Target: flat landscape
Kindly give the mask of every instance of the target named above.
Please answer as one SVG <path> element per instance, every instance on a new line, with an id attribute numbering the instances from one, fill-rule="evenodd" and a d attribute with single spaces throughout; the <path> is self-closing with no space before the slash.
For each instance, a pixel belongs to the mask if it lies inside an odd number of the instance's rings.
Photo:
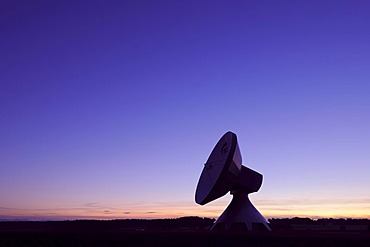
<path id="1" fill-rule="evenodd" d="M 67 246 L 91 247 L 100 246 L 193 246 L 205 247 L 206 246 L 250 246 L 254 247 L 273 246 L 321 246 L 325 247 L 336 246 L 353 246 L 370 247 L 370 230 L 355 231 L 341 230 L 342 231 L 302 230 L 284 230 L 280 229 L 269 232 L 255 232 L 237 233 L 211 232 L 207 229 L 209 225 L 202 225 L 199 223 L 210 221 L 207 219 L 188 218 L 189 219 L 147 221 L 72 221 L 50 222 L 0 222 L 0 247 L 12 247 L 25 246 L 29 247 L 58 246 L 62 247 Z M 193 228 L 185 224 L 191 220 L 198 222 Z M 137 227 L 138 222 L 148 229 Z M 147 226 L 155 225 L 156 229 Z"/>
<path id="2" fill-rule="evenodd" d="M 23 246 L 91 246 L 181 246 L 261 246 L 321 246 L 325 247 L 332 246 L 370 246 L 370 233 L 346 233 L 314 232 L 282 232 L 260 233 L 226 233 L 200 232 L 192 231 L 190 232 L 0 232 L 0 246 L 8 247 Z"/>

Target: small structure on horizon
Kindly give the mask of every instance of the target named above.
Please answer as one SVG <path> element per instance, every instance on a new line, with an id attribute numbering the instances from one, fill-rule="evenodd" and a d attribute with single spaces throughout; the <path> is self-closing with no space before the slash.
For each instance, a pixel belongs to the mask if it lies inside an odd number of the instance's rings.
<path id="1" fill-rule="evenodd" d="M 271 231 L 268 221 L 263 217 L 250 201 L 248 195 L 258 191 L 262 184 L 263 175 L 242 165 L 242 159 L 238 143 L 236 134 L 229 131 L 223 135 L 214 148 L 205 164 L 196 189 L 195 198 L 196 203 L 203 205 L 223 196 L 230 191 L 233 196 L 233 198 L 229 205 L 214 224 L 211 230 L 216 231 Z"/>

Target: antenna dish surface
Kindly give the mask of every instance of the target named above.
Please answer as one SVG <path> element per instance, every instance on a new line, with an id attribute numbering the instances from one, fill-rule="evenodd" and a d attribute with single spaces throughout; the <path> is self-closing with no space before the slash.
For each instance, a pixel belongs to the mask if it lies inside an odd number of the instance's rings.
<path id="1" fill-rule="evenodd" d="M 224 195 L 229 192 L 240 173 L 242 160 L 237 142 L 237 138 L 235 134 L 231 132 L 228 132 L 223 135 L 214 148 L 205 164 L 198 183 L 196 191 L 195 199 L 197 203 L 203 205 Z"/>

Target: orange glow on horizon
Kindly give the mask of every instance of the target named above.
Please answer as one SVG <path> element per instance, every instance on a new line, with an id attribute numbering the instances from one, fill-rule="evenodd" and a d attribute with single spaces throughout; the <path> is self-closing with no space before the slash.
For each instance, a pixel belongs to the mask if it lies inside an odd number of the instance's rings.
<path id="1" fill-rule="evenodd" d="M 148 219 L 171 218 L 176 218 L 188 216 L 193 216 L 213 218 L 218 218 L 224 209 L 222 208 L 210 210 L 196 209 L 187 209 L 175 208 L 170 210 L 157 208 L 155 211 L 145 211 L 119 212 L 104 210 L 100 212 L 94 212 L 75 210 L 68 210 L 52 211 L 44 210 L 44 212 L 39 212 L 32 210 L 22 210 L 10 212 L 0 212 L 0 219 L 23 219 L 40 220 L 45 219 L 56 220 L 93 219 L 101 220 L 120 219 Z M 314 219 L 321 218 L 370 218 L 369 211 L 365 209 L 353 208 L 316 207 L 300 205 L 293 208 L 288 208 L 285 210 L 274 209 L 273 207 L 258 207 L 259 211 L 267 218 L 281 218 L 306 217 Z"/>
<path id="2" fill-rule="evenodd" d="M 171 218 L 176 218 L 188 216 L 193 216 L 214 218 L 218 218 L 229 203 L 226 198 L 209 203 L 203 207 L 191 202 L 163 203 L 138 203 L 126 205 L 122 204 L 110 206 L 93 203 L 82 205 L 64 205 L 60 207 L 48 208 L 10 208 L 4 207 L 0 208 L 0 219 L 27 219 L 40 220 L 89 219 L 102 219 L 106 220 L 113 219 L 131 219 L 135 218 L 146 219 Z M 366 200 L 352 200 L 353 203 L 338 200 L 334 202 L 328 201 L 323 202 L 319 200 L 308 203 L 298 200 L 294 201 L 282 200 L 281 201 L 257 200 L 253 202 L 257 209 L 267 218 L 290 218 L 294 217 L 325 218 L 370 218 L 370 203 Z"/>

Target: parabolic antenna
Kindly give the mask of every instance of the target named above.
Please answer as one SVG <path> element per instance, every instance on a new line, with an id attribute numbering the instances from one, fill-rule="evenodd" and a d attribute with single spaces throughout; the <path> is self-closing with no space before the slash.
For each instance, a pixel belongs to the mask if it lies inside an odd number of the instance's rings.
<path id="1" fill-rule="evenodd" d="M 248 194 L 258 191 L 262 184 L 263 175 L 242 165 L 242 159 L 237 140 L 237 135 L 229 131 L 223 135 L 214 148 L 205 164 L 196 189 L 195 198 L 196 203 L 203 205 L 223 196 L 230 191 L 233 196 L 231 203 L 216 221 L 211 230 L 228 231 L 269 231 L 271 230 L 267 221 L 258 211 L 249 200 Z"/>

